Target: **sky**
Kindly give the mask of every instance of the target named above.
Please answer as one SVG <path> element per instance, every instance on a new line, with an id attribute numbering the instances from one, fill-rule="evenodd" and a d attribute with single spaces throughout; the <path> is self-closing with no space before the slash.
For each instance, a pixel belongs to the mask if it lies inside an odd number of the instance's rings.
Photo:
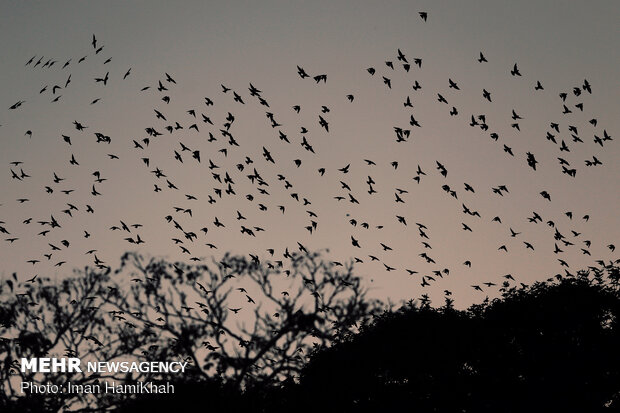
<path id="1" fill-rule="evenodd" d="M 115 268 L 122 253 L 129 250 L 174 260 L 207 259 L 231 252 L 278 261 L 287 248 L 326 249 L 325 259 L 344 263 L 357 258 L 356 271 L 374 297 L 399 301 L 427 294 L 439 302 L 448 289 L 461 307 L 496 295 L 506 273 L 525 284 L 619 257 L 610 247 L 620 240 L 618 115 L 619 14 L 618 2 L 498 1 L 395 2 L 257 2 L 145 1 L 123 2 L 2 2 L 0 16 L 0 146 L 0 227 L 5 228 L 0 244 L 1 276 L 62 278 L 93 262 L 94 256 Z M 232 146 L 221 132 L 230 112 L 235 117 L 228 131 L 240 146 Z M 252 82 L 270 107 L 264 106 L 247 90 Z M 228 186 L 212 174 L 230 175 L 234 194 L 225 192 Z M 410 136 L 398 143 L 394 128 L 410 129 Z M 558 156 L 577 172 L 573 178 L 562 171 Z M 249 181 L 255 167 L 267 186 Z M 536 157 L 536 170 L 527 165 L 527 152 Z M 110 143 L 96 142 L 95 132 L 110 137 Z M 406 72 L 397 52 L 401 51 L 411 66 Z M 149 138 L 145 128 L 153 128 L 163 135 Z M 54 217 L 60 228 L 40 223 Z M 113 230 L 122 222 L 139 228 Z M 184 237 L 183 231 L 198 234 L 194 242 Z M 264 147 L 272 154 L 274 164 L 264 159 Z M 326 82 L 314 82 L 313 76 L 327 74 Z M 447 169 L 446 178 L 439 173 L 437 161 Z M 328 132 L 319 123 L 319 115 L 329 123 Z M 241 232 L 242 226 L 252 229 L 255 237 Z M 144 244 L 128 243 L 139 234 Z M 273 128 L 266 112 L 272 113 L 277 126 Z M 491 102 L 483 98 L 483 90 L 491 92 Z M 304 136 L 314 154 L 301 145 Z M 422 127 L 409 125 L 412 115 Z M 310 76 L 301 79 L 298 65 Z M 603 165 L 587 166 L 596 157 Z M 516 64 L 521 76 L 510 74 Z M 156 167 L 167 177 L 155 177 Z M 77 131 L 74 120 L 87 128 Z M 95 182 L 97 170 L 105 181 Z M 592 93 L 583 89 L 586 78 Z M 245 104 L 232 99 L 236 92 Z M 479 124 L 470 127 L 472 114 Z M 191 155 L 199 150 L 200 163 Z M 556 228 L 564 238 L 554 239 Z M 213 225 L 216 217 L 225 227 Z"/>

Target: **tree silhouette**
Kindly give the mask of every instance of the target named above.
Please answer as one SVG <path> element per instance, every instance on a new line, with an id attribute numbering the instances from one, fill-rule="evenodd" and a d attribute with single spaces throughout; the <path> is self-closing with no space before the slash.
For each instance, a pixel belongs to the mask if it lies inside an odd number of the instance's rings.
<path id="1" fill-rule="evenodd" d="M 422 306 L 409 305 L 396 312 L 387 312 L 378 317 L 358 334 L 351 334 L 334 346 L 317 352 L 303 371 L 297 394 L 310 409 L 326 404 L 345 411 L 394 411 L 405 406 L 411 411 L 453 412 L 458 411 L 482 412 L 569 411 L 581 412 L 610 411 L 620 407 L 620 317 L 619 268 L 611 265 L 603 268 L 591 268 L 573 277 L 558 276 L 559 282 L 539 282 L 529 287 L 516 288 L 504 285 L 502 297 L 473 307 L 466 311 L 456 311 L 449 300 L 442 308 L 432 308 L 427 300 Z"/>
<path id="2" fill-rule="evenodd" d="M 362 411 L 463 412 L 602 412 L 617 411 L 620 401 L 620 358 L 619 354 L 620 270 L 616 265 L 579 271 L 576 276 L 562 276 L 528 286 L 514 287 L 507 283 L 502 286 L 502 297 L 463 310 L 455 310 L 450 299 L 440 308 L 433 308 L 429 300 L 411 301 L 397 311 L 386 311 L 360 326 L 360 330 L 346 333 L 332 345 L 316 349 L 303 369 L 298 382 L 289 379 L 274 385 L 248 387 L 241 393 L 211 382 L 206 388 L 195 384 L 186 386 L 184 393 L 156 400 L 151 397 L 141 397 L 124 406 L 126 412 L 141 409 L 172 408 L 175 404 L 193 408 L 207 403 L 216 410 L 270 412 Z"/>
<path id="3" fill-rule="evenodd" d="M 161 259 L 147 259 L 135 253 L 124 254 L 117 270 L 87 268 L 58 283 L 42 277 L 30 283 L 19 283 L 16 276 L 0 285 L 0 323 L 0 358 L 3 363 L 0 379 L 2 405 L 20 411 L 57 410 L 64 406 L 75 410 L 119 406 L 129 402 L 124 396 L 106 394 L 96 395 L 75 394 L 55 396 L 21 395 L 17 386 L 20 381 L 89 384 L 108 379 L 118 381 L 165 380 L 227 390 L 231 394 L 238 394 L 242 388 L 264 387 L 299 374 L 311 350 L 331 343 L 377 311 L 380 302 L 368 299 L 352 269 L 322 259 L 320 253 L 287 253 L 288 262 L 260 262 L 257 256 L 249 260 L 244 257 L 226 255 L 211 265 L 167 262 Z M 64 356 L 86 360 L 186 360 L 191 367 L 184 377 L 160 374 L 132 374 L 86 375 L 79 373 L 37 374 L 20 372 L 18 359 L 23 358 Z"/>
<path id="4" fill-rule="evenodd" d="M 82 412 L 114 407 L 118 411 L 145 411 L 194 410 L 200 406 L 213 411 L 372 411 L 499 412 L 551 411 L 574 412 L 616 411 L 620 405 L 620 267 L 611 264 L 519 288 L 504 282 L 500 297 L 462 310 L 455 309 L 449 296 L 443 306 L 434 308 L 426 296 L 399 309 L 379 311 L 381 304 L 367 299 L 350 267 L 339 269 L 316 254 L 291 254 L 289 266 L 228 255 L 211 266 L 173 263 L 126 253 L 117 272 L 83 270 L 56 285 L 45 278 L 25 285 L 12 280 L 4 281 L 0 320 L 2 324 L 2 411 L 58 411 L 63 405 Z M 193 366 L 186 375 L 144 375 L 146 380 L 167 380 L 177 384 L 175 394 L 70 396 L 18 395 L 11 380 L 41 381 L 41 376 L 21 374 L 14 361 L 19 358 L 55 354 L 64 350 L 67 354 L 104 360 L 117 359 L 161 360 L 184 358 Z M 91 383 L 108 377 L 57 374 L 44 377 L 53 382 Z M 114 379 L 131 381 L 142 377 L 122 375 Z M 245 309 L 248 317 L 240 321 Z"/>

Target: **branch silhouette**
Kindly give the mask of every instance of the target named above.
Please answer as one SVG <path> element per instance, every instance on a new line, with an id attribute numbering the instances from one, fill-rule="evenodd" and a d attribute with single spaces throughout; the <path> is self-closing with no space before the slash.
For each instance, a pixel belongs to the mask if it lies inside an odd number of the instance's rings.
<path id="1" fill-rule="evenodd" d="M 244 257 L 227 255 L 209 265 L 196 265 L 144 257 L 135 253 L 126 253 L 115 271 L 86 268 L 57 284 L 40 277 L 33 283 L 16 283 L 16 277 L 3 283 L 0 292 L 6 298 L 0 308 L 2 322 L 0 355 L 4 362 L 0 386 L 6 402 L 28 404 L 22 400 L 39 396 L 18 397 L 17 381 L 64 383 L 93 384 L 105 379 L 120 381 L 181 379 L 161 374 L 143 374 L 85 375 L 81 373 L 62 373 L 47 375 L 20 372 L 19 361 L 22 357 L 79 357 L 84 361 L 139 360 L 183 360 L 189 362 L 187 376 L 194 380 L 209 382 L 216 381 L 239 391 L 248 386 L 268 386 L 300 373 L 312 349 L 332 343 L 346 331 L 353 331 L 358 323 L 378 311 L 381 303 L 367 298 L 351 265 L 340 268 L 322 258 L 320 253 L 290 253 L 290 269 L 282 270 L 282 263 L 261 262 L 255 257 L 249 260 Z M 117 405 L 122 402 L 118 397 L 83 395 L 72 395 L 44 401 L 53 410 L 64 406 L 84 409 Z"/>

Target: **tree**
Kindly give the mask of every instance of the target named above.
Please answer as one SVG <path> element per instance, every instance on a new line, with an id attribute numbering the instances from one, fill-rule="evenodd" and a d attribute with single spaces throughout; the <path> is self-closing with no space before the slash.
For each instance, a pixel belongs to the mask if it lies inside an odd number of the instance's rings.
<path id="1" fill-rule="evenodd" d="M 147 259 L 135 253 L 124 254 L 117 270 L 87 268 L 57 283 L 41 277 L 29 283 L 17 283 L 17 277 L 0 284 L 0 359 L 3 363 L 0 378 L 2 405 L 22 411 L 58 410 L 62 406 L 76 410 L 117 406 L 128 403 L 122 396 L 73 394 L 56 397 L 19 394 L 16 384 L 20 381 L 87 384 L 107 379 L 118 381 L 155 380 L 201 383 L 207 388 L 227 389 L 230 394 L 239 394 L 243 388 L 265 387 L 299 374 L 311 350 L 335 341 L 340 336 L 352 330 L 379 309 L 380 302 L 367 299 L 359 279 L 353 275 L 353 268 L 326 261 L 317 253 L 288 253 L 286 262 L 262 262 L 256 257 L 226 256 L 210 264 L 169 263 L 161 259 Z M 98 376 L 76 373 L 42 375 L 21 372 L 17 362 L 20 358 L 63 356 L 79 357 L 83 360 L 185 360 L 192 366 L 184 377 L 159 374 L 112 374 Z"/>
<path id="2" fill-rule="evenodd" d="M 345 411 L 393 411 L 407 407 L 408 411 L 461 412 L 515 412 L 536 411 L 589 412 L 618 410 L 620 403 L 620 319 L 619 268 L 611 265 L 603 268 L 592 268 L 574 277 L 558 277 L 559 282 L 539 282 L 530 287 L 504 288 L 503 297 L 471 307 L 468 311 L 457 311 L 449 304 L 441 308 L 432 308 L 429 303 L 419 307 L 412 303 L 396 312 L 384 312 L 358 334 L 351 334 L 330 348 L 324 348 L 315 353 L 304 369 L 296 393 L 309 411 L 324 406 Z"/>

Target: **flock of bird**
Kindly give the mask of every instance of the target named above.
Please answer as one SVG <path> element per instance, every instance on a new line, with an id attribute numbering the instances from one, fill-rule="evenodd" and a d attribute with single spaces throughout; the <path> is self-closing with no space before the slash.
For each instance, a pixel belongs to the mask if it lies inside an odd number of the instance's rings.
<path id="1" fill-rule="evenodd" d="M 97 231 L 84 230 L 79 235 L 71 229 L 71 220 L 77 215 L 91 215 L 100 230 L 111 231 L 130 248 L 148 248 L 149 241 L 141 232 L 145 223 L 132 222 L 120 217 L 112 222 L 98 223 L 98 213 L 114 195 L 105 169 L 91 170 L 80 161 L 80 142 L 92 138 L 98 145 L 97 156 L 107 159 L 108 170 L 114 169 L 121 158 L 128 159 L 151 180 L 150 191 L 165 194 L 176 202 L 159 223 L 176 234 L 170 241 L 171 248 L 178 249 L 188 260 L 198 262 L 218 246 L 218 235 L 223 231 L 256 241 L 270 261 L 284 268 L 293 252 L 308 252 L 303 237 L 313 235 L 322 229 L 319 209 L 355 206 L 376 197 L 392 197 L 396 211 L 393 222 L 371 223 L 347 214 L 350 233 L 340 234 L 353 247 L 355 263 L 379 262 L 386 272 L 403 272 L 424 288 L 458 270 L 446 267 L 434 257 L 433 231 L 428 224 L 413 217 L 407 203 L 412 192 L 425 180 L 434 176 L 435 187 L 445 192 L 463 216 L 459 230 L 472 233 L 481 219 L 496 223 L 506 234 L 506 242 L 499 245 L 494 253 L 507 253 L 514 248 L 550 252 L 566 276 L 575 275 L 565 256 L 573 252 L 589 255 L 593 241 L 569 227 L 571 220 L 589 221 L 590 215 L 564 211 L 564 217 L 553 217 L 534 211 L 523 218 L 527 224 L 546 226 L 553 240 L 547 245 L 536 245 L 516 228 L 523 224 L 505 222 L 500 211 L 485 215 L 472 206 L 476 195 L 485 191 L 492 196 L 503 197 L 512 194 L 506 185 L 483 188 L 459 178 L 457 184 L 448 180 L 450 165 L 438 159 L 418 164 L 408 186 L 391 187 L 389 183 L 379 184 L 374 171 L 383 168 L 399 172 L 398 160 L 384 166 L 372 159 L 348 159 L 334 169 L 319 165 L 322 156 L 313 140 L 330 134 L 330 124 L 337 121 L 328 103 L 320 106 L 313 115 L 316 123 L 302 125 L 294 133 L 292 123 L 281 120 L 312 109 L 292 101 L 284 117 L 271 107 L 266 93 L 251 82 L 242 90 L 221 84 L 219 95 L 205 96 L 202 102 L 191 105 L 180 102 L 174 88 L 183 80 L 164 72 L 158 80 L 135 91 L 155 98 L 151 122 L 140 137 L 111 137 L 104 131 L 94 131 L 87 120 L 77 119 L 57 136 L 69 161 L 65 170 L 50 170 L 48 176 L 31 176 L 28 162 L 17 159 L 9 163 L 6 179 L 16 186 L 35 179 L 48 197 L 63 197 L 67 206 L 35 217 L 26 216 L 18 221 L 0 221 L 0 228 L 6 248 L 27 248 L 32 237 L 48 239 L 46 250 L 33 252 L 27 263 L 33 268 L 33 275 L 21 281 L 34 283 L 38 275 L 68 263 L 68 249 L 92 256 L 92 265 L 103 270 L 109 266 L 105 251 L 87 246 Z M 578 125 L 586 110 L 582 98 L 596 91 L 587 79 L 557 97 L 557 118 L 550 121 L 544 139 L 549 142 L 548 150 L 557 153 L 557 168 L 566 179 L 573 179 L 584 168 L 600 168 L 607 162 L 604 149 L 615 140 L 607 130 L 599 126 L 596 116 Z M 21 111 L 34 99 L 47 99 L 54 104 L 62 101 L 64 92 L 74 86 L 70 72 L 77 71 L 86 59 L 97 59 L 99 71 L 91 76 L 91 82 L 103 88 L 125 81 L 133 75 L 131 68 L 115 72 L 107 67 L 112 59 L 104 56 L 105 46 L 93 35 L 91 52 L 81 57 L 64 60 L 36 55 L 24 62 L 26 69 L 66 72 L 65 81 L 43 86 L 34 97 L 21 99 L 8 107 L 7 111 Z M 406 90 L 395 80 L 396 76 L 407 76 L 422 70 L 423 58 L 409 56 L 399 47 L 387 60 L 362 69 L 370 82 L 377 82 L 391 92 L 405 94 L 402 105 L 408 123 L 395 126 L 389 133 L 398 146 L 408 143 L 424 123 L 414 112 L 413 101 L 417 92 L 427 86 L 412 78 Z M 459 117 L 498 147 L 498 152 L 535 171 L 540 164 L 535 152 L 518 153 L 499 132 L 506 126 L 505 120 L 493 122 L 483 113 L 462 113 L 468 109 L 450 102 L 463 86 L 455 79 L 447 78 L 443 90 L 434 91 L 440 112 L 445 106 L 446 118 Z M 249 208 L 265 213 L 275 210 L 280 216 L 281 225 L 296 228 L 304 235 L 295 245 L 277 248 L 266 227 L 249 219 Z M 272 136 L 255 136 L 259 149 L 244 145 L 245 137 L 237 134 L 238 110 L 242 105 L 264 112 L 265 123 Z M 316 207 L 312 188 L 301 188 L 285 175 L 290 169 L 316 175 L 325 181 L 325 187 L 339 187 L 328 205 Z M 411 245 L 397 246 L 386 240 L 369 240 L 369 233 L 389 226 L 412 232 Z M 192 193 L 182 179 L 174 179 L 179 170 L 190 167 L 199 168 L 200 178 L 210 189 Z M 416 256 L 410 269 L 390 264 L 388 252 L 398 248 L 414 250 Z M 314 82 L 317 88 L 328 83 L 328 74 L 310 72 L 298 64 L 296 69 L 300 82 Z M 501 274 L 497 279 L 471 284 L 473 290 L 486 291 L 491 287 L 518 282 L 512 274 Z M 91 177 L 87 188 L 77 188 L 68 176 L 74 167 Z M 514 108 L 507 122 L 511 131 L 519 132 L 527 117 Z M 29 201 L 30 194 L 25 193 L 18 200 L 3 199 L 4 207 L 15 208 Z M 217 204 L 225 204 L 230 213 L 219 216 L 205 212 Z M 518 78 L 524 76 L 516 63 L 505 70 L 506 76 Z M 484 87 L 479 93 L 480 99 L 492 105 L 495 95 Z M 472 65 L 488 65 L 487 57 L 482 52 L 472 58 Z M 535 94 L 546 90 L 540 79 L 527 86 Z M 25 138 L 35 144 L 38 131 L 25 126 Z M 302 222 L 290 222 L 292 208 L 307 216 Z M 540 188 L 540 197 L 553 203 L 553 191 Z M 227 113 L 220 120 L 213 115 L 216 102 Z M 351 93 L 341 96 L 352 106 L 359 100 Z M 581 163 L 567 160 L 567 153 L 581 155 Z M 185 104 L 183 117 L 173 109 Z M 462 262 L 463 268 L 472 267 L 472 260 Z M 253 261 L 264 259 L 257 254 L 250 254 Z M 421 11 L 420 18 L 426 23 L 428 15 Z M 616 246 L 610 244 L 605 246 L 612 254 Z M 96 105 L 101 99 L 95 98 L 87 104 Z"/>

